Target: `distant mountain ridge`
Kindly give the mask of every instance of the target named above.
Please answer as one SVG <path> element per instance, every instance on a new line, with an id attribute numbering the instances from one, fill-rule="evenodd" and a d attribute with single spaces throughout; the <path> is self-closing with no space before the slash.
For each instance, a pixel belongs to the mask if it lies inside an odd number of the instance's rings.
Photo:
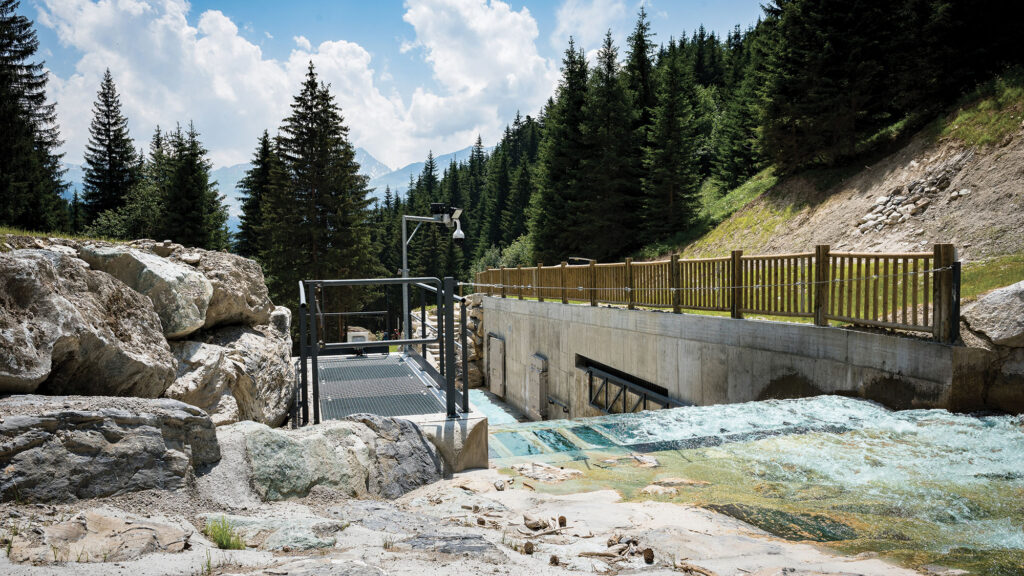
<path id="1" fill-rule="evenodd" d="M 389 186 L 394 194 L 407 192 L 410 174 L 415 178 L 422 172 L 425 162 L 415 162 L 394 171 L 363 148 L 357 147 L 355 160 L 360 164 L 360 173 L 370 178 L 371 198 L 383 199 L 385 188 Z M 217 183 L 220 193 L 224 195 L 229 212 L 228 226 L 232 232 L 237 232 L 241 210 L 240 202 L 241 198 L 237 185 L 251 167 L 249 162 L 214 169 L 210 175 Z M 63 197 L 70 201 L 75 191 L 81 193 L 84 176 L 84 168 L 79 164 L 63 163 L 66 170 L 64 180 L 70 184 Z M 457 151 L 434 157 L 440 173 L 454 159 L 459 162 L 468 160 L 472 146 Z M 489 153 L 494 147 L 484 149 Z"/>

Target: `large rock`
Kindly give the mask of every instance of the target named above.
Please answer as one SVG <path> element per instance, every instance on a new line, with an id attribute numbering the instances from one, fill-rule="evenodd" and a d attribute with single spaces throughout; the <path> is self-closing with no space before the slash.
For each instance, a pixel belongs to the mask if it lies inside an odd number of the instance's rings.
<path id="1" fill-rule="evenodd" d="M 441 479 L 441 463 L 436 449 L 417 427 L 408 421 L 364 415 L 357 420 L 332 421 L 296 430 L 275 429 L 249 422 L 242 422 L 221 429 L 224 434 L 241 433 L 245 438 L 247 472 L 253 489 L 262 500 L 277 500 L 306 496 L 315 487 L 329 488 L 353 497 L 374 497 L 395 498 L 418 487 Z"/>
<path id="2" fill-rule="evenodd" d="M 205 276 L 212 285 L 213 291 L 206 313 L 204 328 L 209 328 L 222 325 L 239 324 L 252 326 L 268 324 L 274 306 L 269 298 L 262 269 L 256 262 L 233 254 L 201 250 L 186 251 L 178 250 L 170 258 L 193 266 Z"/>
<path id="3" fill-rule="evenodd" d="M 188 547 L 194 531 L 185 521 L 135 516 L 119 510 L 100 508 L 80 512 L 69 520 L 47 526 L 38 531 L 20 532 L 12 538 L 8 557 L 14 562 L 40 564 L 50 564 L 72 562 L 120 562 L 133 560 L 149 553 L 171 553 L 180 552 Z"/>
<path id="4" fill-rule="evenodd" d="M 280 332 L 272 325 L 252 327 L 232 326 L 201 333 L 205 341 L 177 341 L 170 344 L 178 363 L 178 377 L 165 395 L 201 408 L 211 415 L 217 425 L 228 424 L 242 420 L 251 420 L 273 426 L 280 426 L 287 418 L 296 376 L 290 362 L 291 343 L 289 334 Z"/>
<path id="5" fill-rule="evenodd" d="M 155 254 L 123 246 L 108 246 L 86 245 L 79 252 L 80 256 L 94 268 L 110 274 L 141 294 L 149 297 L 162 323 L 163 333 L 168 339 L 182 338 L 205 326 L 207 310 L 213 294 L 213 285 L 203 274 L 186 265 L 170 261 Z"/>
<path id="6" fill-rule="evenodd" d="M 65 501 L 108 496 L 146 489 L 174 490 L 185 487 L 195 469 L 217 462 L 221 458 L 215 428 L 209 417 L 197 408 L 174 400 L 102 397 L 11 396 L 0 401 L 0 500 Z"/>
<path id="7" fill-rule="evenodd" d="M 72 393 L 156 397 L 163 393 L 174 377 L 175 363 L 161 331 L 161 324 L 149 300 L 107 274 L 91 270 L 80 260 L 65 254 L 47 250 L 17 250 L 0 254 L 0 393 L 33 393 L 41 385 L 50 394 Z"/>
<path id="8" fill-rule="evenodd" d="M 983 296 L 965 310 L 963 317 L 973 331 L 983 333 L 993 344 L 1010 347 L 1024 347 L 1024 281 L 995 290 Z"/>

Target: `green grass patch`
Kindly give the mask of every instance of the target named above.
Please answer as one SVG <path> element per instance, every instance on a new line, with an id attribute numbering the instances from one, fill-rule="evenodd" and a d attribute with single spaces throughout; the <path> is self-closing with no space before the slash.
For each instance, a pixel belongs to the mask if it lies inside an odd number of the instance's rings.
<path id="1" fill-rule="evenodd" d="M 246 548 L 244 540 L 235 532 L 234 528 L 228 520 L 223 516 L 218 520 L 209 519 L 204 530 L 204 534 L 212 540 L 220 549 L 233 550 L 242 550 Z"/>
<path id="2" fill-rule="evenodd" d="M 700 207 L 697 220 L 689 229 L 680 232 L 668 239 L 650 244 L 638 251 L 635 255 L 639 260 L 652 260 L 664 257 L 672 252 L 681 251 L 683 247 L 713 231 L 716 226 L 749 204 L 763 193 L 773 187 L 779 181 L 770 167 L 755 175 L 742 185 L 722 195 L 716 183 L 709 179 L 702 185 L 700 193 Z"/>
<path id="3" fill-rule="evenodd" d="M 966 262 L 962 265 L 961 286 L 961 300 L 972 300 L 985 293 L 994 289 L 1010 285 L 1024 280 L 1024 254 L 1013 254 L 972 262 Z"/>
<path id="4" fill-rule="evenodd" d="M 115 243 L 124 243 L 124 240 L 102 237 L 95 237 L 82 235 L 78 235 L 56 231 L 50 232 L 42 232 L 32 231 L 6 226 L 0 225 L 0 235 L 7 235 L 43 238 L 58 238 L 83 241 L 103 241 Z"/>
<path id="5" fill-rule="evenodd" d="M 1019 128 L 1024 120 L 1024 69 L 1018 68 L 997 77 L 981 86 L 964 99 L 970 103 L 953 113 L 941 132 L 941 136 L 957 139 L 969 145 L 980 146 L 998 144 Z"/>

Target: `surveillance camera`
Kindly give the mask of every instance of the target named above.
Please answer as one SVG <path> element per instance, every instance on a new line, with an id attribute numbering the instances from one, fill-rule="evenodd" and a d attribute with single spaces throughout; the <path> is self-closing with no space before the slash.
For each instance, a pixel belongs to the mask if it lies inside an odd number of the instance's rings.
<path id="1" fill-rule="evenodd" d="M 460 220 L 454 220 L 456 228 L 454 232 L 452 237 L 454 242 L 456 246 L 460 246 L 464 243 L 465 239 L 465 234 L 462 230 Z"/>

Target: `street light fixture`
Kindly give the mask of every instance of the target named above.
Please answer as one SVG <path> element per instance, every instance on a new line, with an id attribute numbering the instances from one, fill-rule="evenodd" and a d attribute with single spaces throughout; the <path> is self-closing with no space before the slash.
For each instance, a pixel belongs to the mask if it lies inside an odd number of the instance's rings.
<path id="1" fill-rule="evenodd" d="M 420 216 L 402 215 L 402 278 L 409 278 L 408 259 L 408 246 L 412 239 L 423 223 L 444 224 L 448 229 L 455 228 L 452 238 L 457 245 L 461 245 L 465 238 L 465 234 L 461 228 L 460 217 L 463 211 L 461 208 L 452 207 L 447 203 L 430 203 L 431 216 Z M 402 287 L 403 297 L 403 316 L 405 339 L 412 339 L 411 322 L 409 307 L 409 288 L 407 283 L 403 283 Z M 407 222 L 416 222 L 417 226 L 411 235 L 407 234 Z M 409 350 L 409 345 L 405 345 L 405 349 Z"/>

